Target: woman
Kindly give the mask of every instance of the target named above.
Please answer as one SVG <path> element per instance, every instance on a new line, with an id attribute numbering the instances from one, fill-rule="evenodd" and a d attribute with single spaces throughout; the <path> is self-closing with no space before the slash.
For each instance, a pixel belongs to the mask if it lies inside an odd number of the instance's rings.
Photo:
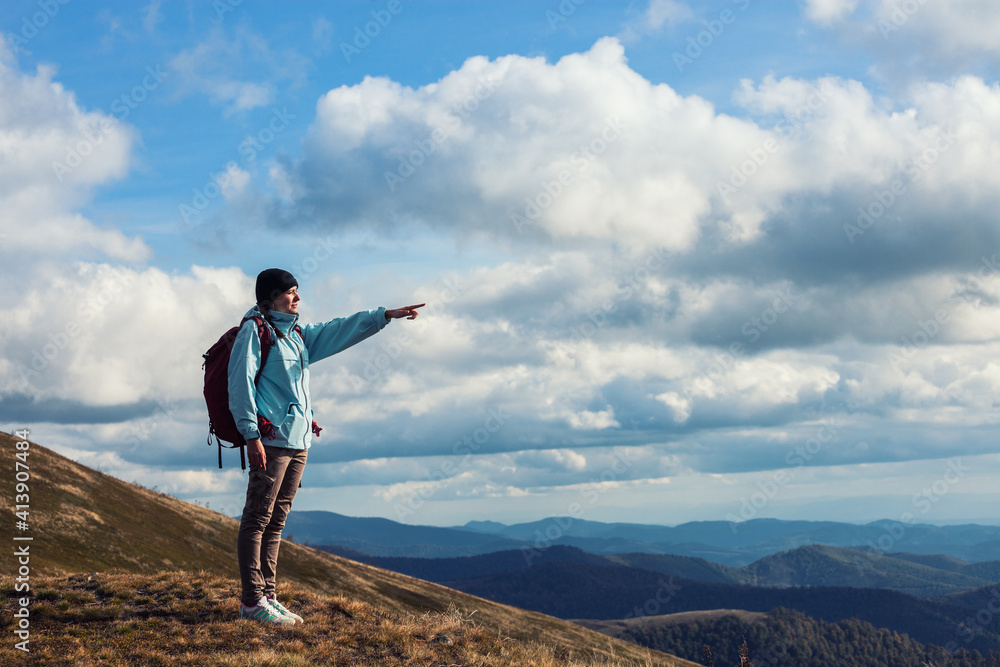
<path id="1" fill-rule="evenodd" d="M 396 309 L 381 308 L 322 323 L 298 325 L 299 286 L 292 274 L 281 269 L 267 269 L 257 276 L 255 291 L 258 304 L 247 313 L 248 318 L 261 317 L 268 323 L 273 342 L 262 370 L 260 366 L 262 343 L 257 324 L 250 318 L 240 329 L 231 352 L 229 368 L 230 409 L 241 434 L 245 438 L 250 467 L 246 499 L 237 540 L 237 554 L 242 586 L 240 616 L 262 622 L 289 625 L 303 620 L 276 600 L 275 574 L 282 530 L 302 475 L 313 432 L 320 433 L 312 418 L 308 370 L 310 363 L 331 356 L 380 331 L 391 319 L 415 319 L 422 304 Z"/>

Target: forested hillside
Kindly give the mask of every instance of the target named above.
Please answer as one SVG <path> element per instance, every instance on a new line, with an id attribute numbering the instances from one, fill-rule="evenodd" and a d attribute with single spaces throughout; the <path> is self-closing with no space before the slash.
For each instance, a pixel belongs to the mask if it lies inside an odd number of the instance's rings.
<path id="1" fill-rule="evenodd" d="M 866 667 L 937 665 L 952 667 L 994 667 L 1000 664 L 1000 655 L 967 650 L 960 639 L 947 647 L 919 643 L 904 634 L 877 628 L 866 622 L 850 619 L 834 623 L 813 619 L 800 612 L 779 608 L 762 617 L 732 614 L 694 619 L 687 615 L 682 620 L 650 619 L 616 630 L 619 636 L 652 648 L 669 646 L 677 656 L 700 662 L 704 645 L 710 646 L 716 665 L 739 665 L 737 650 L 742 638 L 746 639 L 754 667 Z"/>

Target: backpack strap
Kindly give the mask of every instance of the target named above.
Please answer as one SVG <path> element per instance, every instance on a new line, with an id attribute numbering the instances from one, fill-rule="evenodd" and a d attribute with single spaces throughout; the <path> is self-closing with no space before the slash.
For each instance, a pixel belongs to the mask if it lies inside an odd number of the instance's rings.
<path id="1" fill-rule="evenodd" d="M 261 357 L 259 366 L 254 378 L 254 386 L 258 384 L 271 347 L 274 345 L 275 341 L 270 328 L 262 317 L 256 316 L 242 318 L 240 325 L 240 329 L 247 321 L 252 320 L 256 323 L 261 344 Z M 241 471 L 246 469 L 246 440 L 240 436 L 241 442 L 237 448 L 239 449 L 241 458 Z M 219 467 L 222 468 L 222 447 L 221 440 L 217 437 L 219 460 Z"/>
<path id="2" fill-rule="evenodd" d="M 270 349 L 275 343 L 270 327 L 261 316 L 252 316 L 243 319 L 240 326 L 242 327 L 245 322 L 252 320 L 256 323 L 261 344 L 261 360 L 256 374 L 254 380 L 254 384 L 258 385 L 262 371 L 267 359 Z"/>

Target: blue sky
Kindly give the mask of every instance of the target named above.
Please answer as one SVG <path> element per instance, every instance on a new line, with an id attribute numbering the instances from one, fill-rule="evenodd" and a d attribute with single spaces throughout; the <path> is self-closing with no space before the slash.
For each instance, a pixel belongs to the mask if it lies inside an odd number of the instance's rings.
<path id="1" fill-rule="evenodd" d="M 486 518 L 510 523 L 578 512 L 585 519 L 658 523 L 767 517 L 859 521 L 910 516 L 923 522 L 995 521 L 1000 333 L 1000 225 L 997 220 L 1000 94 L 997 82 L 999 10 L 985 0 L 891 2 L 886 0 L 559 2 L 95 2 L 39 0 L 5 4 L 0 35 L 0 275 L 13 296 L 0 306 L 0 423 L 93 467 L 235 515 L 246 486 L 232 455 L 221 472 L 206 437 L 199 355 L 251 305 L 253 277 L 267 266 L 285 266 L 299 277 L 306 320 L 324 320 L 369 308 L 429 302 L 417 322 L 394 322 L 376 337 L 312 368 L 317 420 L 327 428 L 315 445 L 297 507 L 447 526 Z"/>

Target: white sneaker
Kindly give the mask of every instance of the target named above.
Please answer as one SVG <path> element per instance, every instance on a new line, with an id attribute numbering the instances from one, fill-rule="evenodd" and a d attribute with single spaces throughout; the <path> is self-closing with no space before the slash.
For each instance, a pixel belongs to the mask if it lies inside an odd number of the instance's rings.
<path id="1" fill-rule="evenodd" d="M 276 611 L 285 617 L 290 618 L 297 623 L 303 623 L 304 619 L 300 616 L 292 612 L 279 602 L 276 597 L 269 597 L 265 598 L 268 604 Z"/>
<path id="2" fill-rule="evenodd" d="M 258 604 L 252 607 L 248 607 L 241 603 L 239 611 L 240 617 L 264 623 L 269 623 L 281 625 L 294 625 L 295 619 L 284 615 L 281 611 L 271 606 L 266 598 Z"/>

